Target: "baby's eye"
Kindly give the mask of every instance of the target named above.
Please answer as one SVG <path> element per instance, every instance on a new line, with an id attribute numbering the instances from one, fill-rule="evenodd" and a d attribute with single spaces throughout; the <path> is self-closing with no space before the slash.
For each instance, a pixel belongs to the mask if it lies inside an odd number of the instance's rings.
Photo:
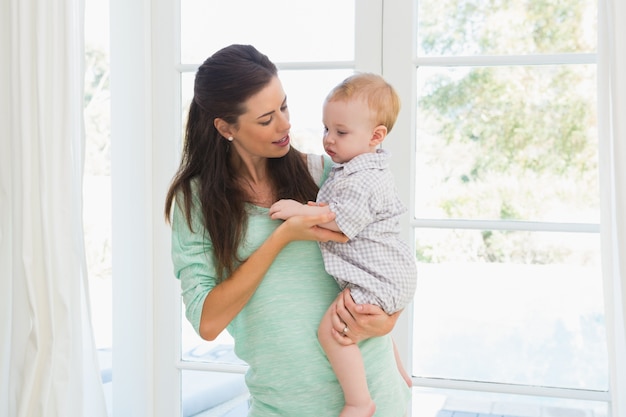
<path id="1" fill-rule="evenodd" d="M 344 135 L 348 132 L 342 131 L 337 131 L 337 134 L 341 136 L 342 135 Z"/>

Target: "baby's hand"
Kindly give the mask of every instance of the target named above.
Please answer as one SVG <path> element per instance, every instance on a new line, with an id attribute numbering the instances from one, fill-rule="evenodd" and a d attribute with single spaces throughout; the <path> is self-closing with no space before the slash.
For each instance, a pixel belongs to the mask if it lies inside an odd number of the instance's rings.
<path id="1" fill-rule="evenodd" d="M 294 200 L 287 199 L 283 199 L 278 201 L 271 206 L 269 210 L 269 214 L 272 219 L 279 219 L 286 220 L 293 216 L 305 214 L 302 209 L 304 205 Z"/>

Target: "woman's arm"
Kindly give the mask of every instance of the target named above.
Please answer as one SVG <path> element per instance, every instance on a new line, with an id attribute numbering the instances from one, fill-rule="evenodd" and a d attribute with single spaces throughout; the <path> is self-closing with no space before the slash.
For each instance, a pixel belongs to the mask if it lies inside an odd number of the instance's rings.
<path id="1" fill-rule="evenodd" d="M 398 319 L 401 311 L 388 315 L 378 306 L 366 304 L 361 305 L 357 305 L 351 297 L 349 289 L 344 289 L 333 303 L 334 313 L 332 317 L 333 327 L 333 336 L 340 344 L 345 345 L 353 344 L 372 337 L 381 336 L 390 333 Z M 346 327 L 348 332 L 343 332 Z"/>
<path id="2" fill-rule="evenodd" d="M 277 219 L 286 220 L 294 216 L 309 216 L 329 213 L 330 209 L 328 205 L 324 203 L 309 202 L 308 204 L 302 204 L 297 201 L 289 199 L 283 199 L 276 202 L 270 207 L 269 214 L 271 218 L 275 220 Z M 328 229 L 339 232 L 341 231 L 334 220 L 323 224 L 319 224 L 319 226 Z"/>
<path id="3" fill-rule="evenodd" d="M 328 213 L 312 216 L 295 216 L 282 223 L 250 257 L 244 262 L 227 278 L 211 290 L 204 300 L 199 327 L 199 335 L 206 340 L 212 340 L 216 338 L 242 309 L 253 295 L 275 258 L 288 243 L 299 240 L 346 242 L 347 238 L 343 235 L 318 226 L 318 224 L 326 223 L 334 219 L 334 213 Z"/>

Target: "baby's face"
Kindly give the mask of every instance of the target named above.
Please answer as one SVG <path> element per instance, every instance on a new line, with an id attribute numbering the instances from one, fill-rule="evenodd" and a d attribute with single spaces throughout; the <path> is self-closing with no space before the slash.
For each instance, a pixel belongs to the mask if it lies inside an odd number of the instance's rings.
<path id="1" fill-rule="evenodd" d="M 375 126 L 371 118 L 371 111 L 364 100 L 339 100 L 324 103 L 323 110 L 324 135 L 323 140 L 324 149 L 335 163 L 344 163 L 361 154 L 375 151 L 376 146 L 371 143 Z"/>

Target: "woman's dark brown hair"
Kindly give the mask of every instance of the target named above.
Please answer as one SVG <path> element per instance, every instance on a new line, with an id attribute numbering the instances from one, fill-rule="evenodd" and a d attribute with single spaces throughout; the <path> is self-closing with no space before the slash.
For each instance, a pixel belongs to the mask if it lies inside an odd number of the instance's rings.
<path id="1" fill-rule="evenodd" d="M 273 77 L 277 76 L 277 68 L 268 58 L 250 45 L 230 45 L 213 54 L 199 68 L 195 76 L 194 95 L 189 111 L 181 162 L 168 191 L 165 203 L 165 216 L 169 223 L 174 200 L 183 212 L 190 228 L 192 224 L 191 215 L 193 203 L 192 192 L 197 191 L 206 231 L 192 230 L 196 233 L 208 232 L 213 248 L 218 281 L 225 280 L 242 260 L 238 258 L 237 251 L 247 226 L 246 195 L 237 184 L 238 173 L 230 166 L 228 155 L 230 144 L 218 132 L 214 126 L 214 119 L 219 118 L 236 125 L 239 116 L 245 112 L 244 102 L 269 84 Z M 292 147 L 285 157 L 268 160 L 268 169 L 277 199 L 288 198 L 303 202 L 315 200 L 318 188 L 312 179 L 301 154 Z M 197 188 L 192 190 L 191 181 L 197 181 Z"/>

